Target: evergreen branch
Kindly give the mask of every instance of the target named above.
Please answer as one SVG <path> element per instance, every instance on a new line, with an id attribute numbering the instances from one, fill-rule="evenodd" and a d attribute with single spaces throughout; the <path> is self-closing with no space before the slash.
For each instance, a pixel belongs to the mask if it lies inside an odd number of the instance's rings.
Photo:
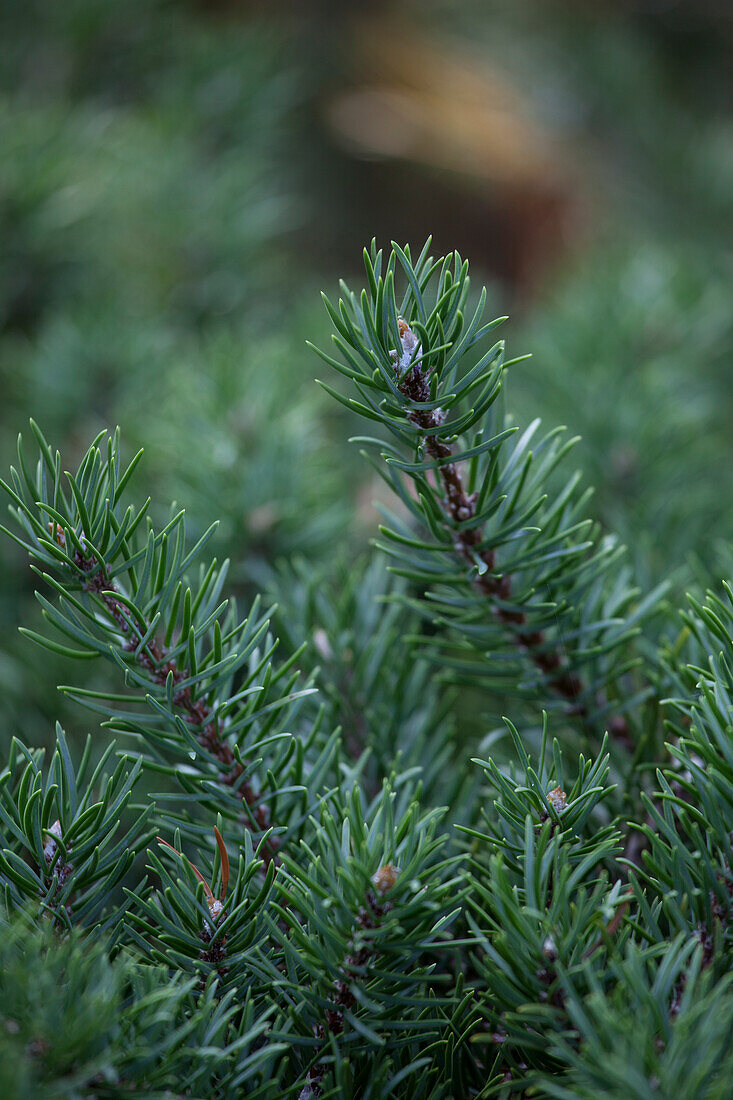
<path id="1" fill-rule="evenodd" d="M 199 975 L 202 986 L 214 974 L 220 981 L 219 996 L 228 990 L 263 992 L 279 976 L 268 959 L 265 926 L 276 868 L 273 859 L 267 863 L 264 876 L 260 875 L 265 857 L 255 854 L 250 833 L 245 834 L 244 848 L 231 871 L 227 851 L 219 830 L 215 826 L 216 854 L 212 861 L 207 851 L 202 852 L 206 874 L 181 853 L 179 833 L 174 845 L 158 836 L 158 843 L 175 856 L 174 865 L 182 874 L 173 874 L 154 852 L 149 852 L 150 868 L 160 880 L 161 889 L 151 896 L 130 896 L 128 920 L 130 934 L 143 955 L 158 964 Z"/>
<path id="2" fill-rule="evenodd" d="M 720 940 L 733 946 L 733 832 L 727 807 L 733 806 L 733 748 L 730 741 L 733 724 L 733 586 L 725 582 L 722 596 L 710 591 L 703 603 L 691 598 L 691 609 L 682 616 L 694 645 L 687 664 L 679 655 L 669 671 L 684 693 L 671 701 L 679 718 L 668 721 L 670 766 L 657 771 L 658 788 L 654 797 L 645 796 L 646 821 L 636 826 L 645 843 L 642 859 L 630 878 L 638 895 L 647 892 L 661 900 L 649 932 L 659 937 L 675 935 L 681 928 L 693 934 L 701 947 L 701 969 L 714 965 Z M 684 917 L 680 914 L 676 899 L 683 896 L 688 899 Z"/>
<path id="3" fill-rule="evenodd" d="M 30 473 L 19 441 L 19 472 L 11 468 L 11 484 L 1 483 L 11 500 L 11 510 L 24 532 L 21 542 L 38 565 L 32 566 L 58 597 L 55 603 L 38 594 L 46 621 L 74 644 L 74 648 L 34 633 L 34 640 L 68 656 L 103 656 L 121 670 L 131 694 L 119 695 L 68 688 L 67 693 L 105 716 L 110 726 L 140 739 L 150 760 L 160 763 L 186 793 L 207 809 L 245 826 L 259 836 L 264 863 L 277 862 L 282 835 L 302 821 L 306 791 L 301 778 L 306 767 L 315 776 L 326 777 L 335 749 L 335 740 L 321 741 L 317 722 L 308 743 L 310 757 L 292 753 L 290 736 L 273 731 L 277 717 L 294 712 L 310 687 L 295 689 L 300 675 L 293 668 L 297 653 L 277 669 L 271 662 L 276 643 L 268 636 L 268 619 L 258 617 L 256 601 L 249 618 L 239 622 L 234 603 L 221 598 L 228 563 L 200 568 L 198 586 L 188 584 L 187 575 L 212 534 L 213 526 L 188 550 L 182 511 L 157 533 L 149 521 L 142 537 L 138 513 L 123 504 L 123 494 L 139 456 L 121 473 L 118 432 L 109 440 L 104 457 L 97 439 L 82 460 L 76 475 L 67 475 L 70 497 L 62 484 L 60 455 L 54 457 L 40 430 L 32 424 L 41 452 L 34 476 Z M 262 749 L 268 749 L 285 818 L 273 834 L 269 811 L 275 797 L 268 777 L 266 791 L 256 779 Z M 137 703 L 139 710 L 120 709 L 125 698 Z M 187 830 L 195 836 L 199 827 L 189 820 Z"/>
<path id="4" fill-rule="evenodd" d="M 202 749 L 218 760 L 222 767 L 222 782 L 235 788 L 242 794 L 257 828 L 264 833 L 270 828 L 269 814 L 260 794 L 246 775 L 246 763 L 236 759 L 232 746 L 224 739 L 213 707 L 203 697 L 195 698 L 189 684 L 190 670 L 178 668 L 176 660 L 154 635 L 156 620 L 149 622 L 142 616 L 132 620 L 120 598 L 120 591 L 114 580 L 110 580 L 110 567 L 92 555 L 84 555 L 77 549 L 74 553 L 74 563 L 82 577 L 82 590 L 98 597 L 125 638 L 122 649 L 134 653 L 138 666 L 146 670 L 156 684 L 166 688 L 167 694 L 172 696 L 173 707 L 184 712 L 186 719 L 195 729 L 195 737 Z M 277 852 L 279 841 L 269 834 L 264 838 L 262 849 L 265 863 L 278 859 Z M 172 693 L 167 687 L 172 683 Z"/>
<path id="5" fill-rule="evenodd" d="M 639 660 L 629 656 L 629 644 L 658 603 L 663 586 L 640 602 L 621 559 L 625 550 L 582 515 L 587 496 L 578 490 L 578 474 L 563 483 L 557 475 L 570 443 L 562 444 L 554 432 L 529 449 L 537 422 L 514 440 L 515 426 L 495 414 L 506 366 L 501 341 L 464 368 L 466 356 L 499 322 L 481 323 L 487 293 L 483 292 L 469 322 L 462 316 L 469 293 L 467 265 L 456 253 L 434 262 L 427 254 L 428 244 L 414 265 L 409 250 L 395 245 L 385 265 L 375 243 L 365 257 L 367 288 L 358 296 L 345 287 L 337 308 L 324 298 L 335 332 L 333 340 L 347 366 L 327 355 L 321 356 L 347 376 L 358 392 L 358 400 L 331 393 L 350 409 L 383 425 L 396 440 L 396 447 L 371 438 L 358 440 L 379 452 L 386 467 L 375 464 L 409 516 L 422 527 L 426 537 L 417 539 L 412 524 L 391 515 L 378 545 L 398 561 L 394 570 L 421 588 L 421 596 L 412 604 L 439 629 L 423 640 L 426 653 L 439 657 L 446 674 L 516 691 L 538 700 L 557 698 L 585 729 L 596 733 L 600 720 L 627 749 L 633 740 L 626 715 L 651 690 L 630 691 L 622 684 Z M 400 303 L 394 290 L 399 266 L 408 287 Z"/>
<path id="6" fill-rule="evenodd" d="M 379 796 L 367 808 L 357 787 L 341 801 L 322 806 L 312 846 L 304 849 L 299 860 L 286 853 L 276 886 L 285 905 L 276 907 L 282 924 L 272 924 L 272 932 L 283 948 L 290 984 L 299 1001 L 292 1012 L 292 1041 L 302 1045 L 310 1058 L 300 1097 L 319 1097 L 326 1087 L 325 1078 L 342 1049 L 369 1062 L 375 1049 L 396 1050 L 402 1046 L 405 1015 L 412 1019 L 412 1038 L 437 1040 L 442 1026 L 428 993 L 437 979 L 429 963 L 459 914 L 462 897 L 457 878 L 459 858 L 444 855 L 445 838 L 434 835 L 440 813 L 423 814 L 414 802 L 402 816 L 396 816 L 396 794 L 386 782 Z"/>
<path id="7" fill-rule="evenodd" d="M 556 741 L 551 747 L 546 716 L 537 763 L 532 762 L 515 728 L 507 722 L 520 767 L 505 772 L 492 761 L 479 761 L 496 796 L 492 808 L 483 811 L 483 826 L 462 830 L 472 839 L 471 888 L 468 898 L 468 923 L 473 935 L 471 962 L 479 989 L 486 992 L 476 1000 L 483 1019 L 476 1040 L 500 1077 L 486 1095 L 501 1095 L 504 1087 L 523 1081 L 524 1086 L 553 1078 L 558 1073 L 558 1056 L 554 1046 L 569 1030 L 569 1002 L 582 999 L 594 975 L 602 975 L 629 935 L 629 901 L 619 882 L 610 883 L 607 869 L 618 851 L 619 833 L 615 823 L 599 827 L 599 806 L 610 795 L 608 754 L 588 762 L 581 756 L 577 776 L 571 785 Z"/>
<path id="8" fill-rule="evenodd" d="M 436 463 L 445 491 L 445 503 L 457 533 L 453 544 L 473 573 L 478 558 L 485 568 L 478 570 L 473 578 L 473 585 L 493 601 L 492 609 L 501 622 L 513 630 L 516 644 L 529 652 L 531 658 L 548 680 L 551 689 L 568 701 L 576 712 L 584 718 L 588 718 L 586 705 L 581 700 L 585 690 L 580 678 L 566 667 L 561 653 L 556 648 L 548 648 L 542 630 L 523 630 L 527 623 L 527 612 L 506 607 L 512 600 L 512 580 L 506 573 L 496 574 L 496 552 L 494 548 L 482 549 L 484 534 L 482 526 L 470 526 L 476 514 L 477 493 L 466 494 L 461 472 L 452 446 L 438 437 L 434 431 L 446 422 L 443 409 L 412 408 L 407 415 L 423 432 L 426 451 Z M 399 385 L 400 391 L 413 405 L 428 404 L 430 396 L 428 379 L 419 362 L 413 362 L 412 357 L 419 340 L 403 319 L 397 318 L 403 354 L 396 367 L 397 373 L 403 375 Z M 620 718 L 615 734 L 628 740 L 628 725 Z"/>
<path id="9" fill-rule="evenodd" d="M 41 766 L 44 753 L 30 750 L 16 739 L 12 742 L 9 763 L 0 775 L 0 881 L 5 891 L 6 903 L 49 914 L 57 925 L 67 928 L 76 923 L 103 930 L 115 928 L 126 906 L 110 905 L 111 892 L 129 874 L 135 855 L 146 847 L 155 832 L 151 824 L 153 805 L 137 811 L 131 819 L 127 813 L 131 795 L 142 774 L 141 760 L 115 759 L 113 743 L 109 745 L 95 768 L 91 768 L 89 740 L 78 769 L 73 768 L 63 730 L 57 725 L 55 750 L 45 773 Z M 111 760 L 115 767 L 106 771 Z"/>

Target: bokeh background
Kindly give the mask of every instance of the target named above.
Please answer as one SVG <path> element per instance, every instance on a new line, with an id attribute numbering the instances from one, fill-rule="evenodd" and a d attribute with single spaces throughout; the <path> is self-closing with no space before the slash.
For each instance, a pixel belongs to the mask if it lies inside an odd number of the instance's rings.
<path id="1" fill-rule="evenodd" d="M 432 232 L 437 252 L 456 247 L 471 259 L 475 283 L 487 282 L 494 311 L 512 315 L 505 333 L 511 355 L 533 354 L 513 369 L 507 408 L 522 423 L 538 415 L 583 436 L 575 455 L 596 490 L 592 512 L 628 542 L 642 586 L 669 577 L 674 595 L 713 579 L 729 565 L 724 547 L 733 534 L 731 443 L 733 436 L 733 8 L 728 0 L 396 0 L 385 3 L 213 0 L 11 0 L 0 5 L 0 465 L 5 471 L 31 414 L 71 466 L 99 429 L 120 424 L 128 451 L 147 450 L 134 494 L 151 495 L 159 518 L 173 499 L 186 506 L 194 531 L 220 518 L 215 552 L 233 558 L 233 586 L 245 597 L 262 586 L 288 600 L 279 564 L 305 561 L 329 576 L 367 550 L 381 490 L 348 438 L 354 425 L 312 380 L 325 369 L 304 345 L 329 338 L 318 289 L 334 290 L 340 276 L 359 281 L 361 248 L 373 236 L 419 244 Z M 83 674 L 31 649 L 15 628 L 37 622 L 31 573 L 8 539 L 0 543 L 0 682 L 3 736 L 44 743 L 57 717 L 75 734 L 89 723 L 53 687 Z"/>

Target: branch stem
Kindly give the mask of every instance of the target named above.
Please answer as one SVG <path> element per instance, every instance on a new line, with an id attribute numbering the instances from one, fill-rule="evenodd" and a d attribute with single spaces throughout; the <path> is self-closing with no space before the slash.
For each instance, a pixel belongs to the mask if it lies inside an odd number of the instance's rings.
<path id="1" fill-rule="evenodd" d="M 583 697 L 586 689 L 583 680 L 569 668 L 558 649 L 548 647 L 544 632 L 527 628 L 527 614 L 523 611 L 509 609 L 494 602 L 492 608 L 498 619 L 510 629 L 515 644 L 529 655 L 536 667 L 546 676 L 553 691 L 567 702 L 569 711 L 586 723 L 589 719 L 588 709 Z M 425 432 L 425 446 L 430 458 L 441 463 L 437 467 L 444 488 L 447 513 L 456 524 L 464 524 L 475 515 L 477 495 L 466 493 L 458 463 L 447 461 L 454 453 L 452 447 L 430 431 L 442 427 L 446 415 L 440 407 L 428 410 L 418 408 L 406 412 L 410 421 Z M 495 550 L 477 550 L 483 538 L 483 527 L 464 528 L 455 536 L 454 545 L 457 553 L 473 568 L 478 557 L 487 569 L 472 579 L 473 586 L 494 601 L 509 602 L 512 595 L 512 578 L 505 573 L 497 573 Z M 400 378 L 399 387 L 404 396 L 416 403 L 428 403 L 431 397 L 427 375 L 417 363 Z M 630 734 L 626 720 L 620 715 L 611 720 L 611 731 L 617 740 L 630 744 Z M 404 321 L 400 320 L 400 332 L 405 350 L 419 350 L 415 336 Z M 399 362 L 396 367 L 399 376 Z"/>
<path id="2" fill-rule="evenodd" d="M 196 729 L 196 737 L 201 747 L 215 757 L 222 765 L 221 782 L 231 787 L 237 785 L 251 813 L 242 815 L 242 822 L 251 829 L 253 820 L 262 832 L 270 828 L 268 809 L 261 802 L 259 793 L 249 780 L 240 781 L 245 771 L 244 765 L 236 760 L 232 747 L 222 736 L 217 716 L 204 699 L 194 699 L 190 686 L 184 686 L 173 695 L 174 704 L 184 711 L 188 723 Z M 120 630 L 128 639 L 124 645 L 125 650 L 136 650 L 137 646 L 131 637 L 132 630 L 139 634 L 138 643 L 149 631 L 150 624 L 143 621 L 138 627 L 133 627 L 121 601 L 117 597 L 118 590 L 114 581 L 109 578 L 107 566 L 102 564 L 93 556 L 84 556 L 78 549 L 75 554 L 75 564 L 83 576 L 82 587 L 99 598 Z M 155 683 L 163 686 L 171 675 L 176 685 L 188 678 L 188 670 L 180 668 L 157 638 L 152 637 L 137 656 L 137 663 L 148 672 Z M 277 838 L 268 837 L 260 851 L 266 867 L 272 860 L 279 862 Z"/>

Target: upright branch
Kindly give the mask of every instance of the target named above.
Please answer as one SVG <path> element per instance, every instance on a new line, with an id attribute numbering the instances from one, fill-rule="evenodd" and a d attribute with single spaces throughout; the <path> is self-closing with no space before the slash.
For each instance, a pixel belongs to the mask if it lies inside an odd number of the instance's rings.
<path id="1" fill-rule="evenodd" d="M 447 929 L 458 916 L 462 899 L 458 871 L 461 859 L 447 850 L 446 836 L 435 831 L 442 811 L 425 812 L 416 801 L 400 808 L 401 796 L 385 782 L 379 795 L 367 804 L 358 786 L 322 806 L 308 843 L 286 853 L 275 884 L 282 901 L 274 907 L 279 919 L 271 929 L 284 951 L 283 992 L 289 999 L 297 981 L 303 991 L 300 1004 L 291 1013 L 286 1034 L 295 1048 L 301 1047 L 305 1073 L 299 1100 L 336 1095 L 341 1061 L 367 1035 L 372 1065 L 376 1049 L 390 1054 L 403 1048 L 405 1019 L 410 1018 L 414 1052 L 437 1038 L 438 1016 L 433 991 L 442 984 L 435 971 L 444 969 Z M 376 1086 L 373 1095 L 390 1095 Z"/>
<path id="2" fill-rule="evenodd" d="M 554 698 L 596 741 L 605 728 L 630 748 L 627 715 L 651 690 L 629 676 L 640 660 L 629 643 L 658 602 L 661 588 L 640 602 L 620 545 L 584 514 L 589 493 L 579 490 L 580 474 L 562 475 L 562 462 L 573 442 L 562 443 L 558 430 L 537 438 L 538 420 L 520 433 L 514 421 L 498 413 L 496 404 L 508 365 L 501 340 L 472 359 L 471 352 L 505 317 L 482 324 L 486 293 L 483 289 L 471 319 L 463 316 L 469 294 L 468 264 L 456 253 L 432 260 L 428 241 L 416 261 L 394 242 L 388 259 L 374 245 L 364 253 L 367 286 L 357 296 L 344 283 L 337 307 L 324 298 L 335 331 L 332 338 L 339 357 L 317 353 L 356 387 L 358 398 L 347 398 L 321 383 L 344 406 L 386 429 L 393 440 L 358 436 L 358 442 L 381 456 L 374 464 L 404 506 L 401 515 L 386 511 L 380 546 L 397 561 L 394 571 L 412 581 L 420 595 L 407 600 L 435 627 L 418 639 L 422 651 L 440 663 L 445 675 L 549 705 Z M 406 285 L 402 296 L 395 291 L 400 269 Z"/>
<path id="3" fill-rule="evenodd" d="M 444 426 L 446 414 L 440 407 L 431 409 L 420 407 L 408 410 L 408 419 L 425 433 L 425 449 L 436 463 L 445 491 L 444 504 L 456 527 L 455 548 L 473 571 L 477 556 L 486 567 L 485 571 L 475 573 L 471 580 L 474 586 L 488 597 L 502 602 L 493 602 L 492 609 L 502 622 L 512 629 L 517 645 L 526 650 L 540 670 L 547 675 L 550 688 L 569 702 L 578 713 L 583 714 L 585 709 L 581 700 L 585 687 L 579 676 L 568 670 L 564 659 L 558 649 L 546 646 L 544 634 L 539 630 L 528 628 L 526 611 L 513 609 L 505 605 L 511 603 L 512 583 L 510 575 L 497 571 L 496 548 L 482 548 L 484 529 L 480 526 L 465 526 L 476 514 L 477 492 L 467 493 L 459 466 L 453 459 L 453 447 L 438 437 L 434 430 Z M 416 335 L 400 316 L 398 324 L 403 353 L 396 365 L 400 391 L 415 405 L 427 405 L 430 400 L 429 379 L 420 364 L 420 345 Z M 622 729 L 615 732 L 629 732 L 625 720 L 621 718 Z M 401 369 L 405 373 L 399 378 Z"/>
<path id="4" fill-rule="evenodd" d="M 334 980 L 330 993 L 329 1006 L 325 1011 L 323 1019 L 314 1026 L 315 1035 L 321 1042 L 318 1052 L 319 1057 L 306 1073 L 306 1082 L 299 1095 L 299 1100 L 314 1100 L 321 1095 L 326 1066 L 320 1057 L 327 1052 L 329 1037 L 342 1035 L 347 1025 L 346 1014 L 356 1007 L 357 1000 L 352 987 L 368 973 L 368 967 L 377 965 L 379 961 L 379 951 L 372 940 L 364 938 L 364 933 L 374 933 L 393 906 L 388 900 L 379 900 L 386 891 L 393 887 L 399 872 L 392 864 L 387 864 L 372 876 L 375 890 L 367 890 L 364 905 L 360 906 L 353 931 L 348 941 L 339 977 Z"/>

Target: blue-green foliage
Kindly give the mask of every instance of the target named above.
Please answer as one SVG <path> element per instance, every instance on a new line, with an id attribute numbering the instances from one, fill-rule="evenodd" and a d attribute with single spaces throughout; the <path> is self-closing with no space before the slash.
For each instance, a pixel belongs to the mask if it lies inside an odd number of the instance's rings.
<path id="1" fill-rule="evenodd" d="M 557 429 L 540 435 L 538 421 L 523 425 L 504 413 L 498 400 L 508 367 L 502 340 L 487 348 L 488 338 L 502 319 L 484 322 L 486 289 L 469 309 L 468 263 L 457 253 L 432 259 L 429 239 L 416 259 L 395 243 L 388 257 L 374 244 L 364 255 L 366 287 L 357 294 L 344 285 L 337 305 L 325 299 L 337 355 L 318 354 L 352 383 L 359 396 L 347 398 L 323 384 L 346 407 L 383 427 L 382 437 L 355 440 L 380 456 L 374 464 L 395 495 L 396 509 L 386 510 L 379 544 L 395 561 L 394 570 L 414 583 L 413 606 L 431 623 L 430 635 L 420 640 L 422 652 L 433 653 L 443 672 L 500 693 L 532 699 L 556 699 L 592 736 L 604 722 L 633 713 L 650 691 L 632 675 L 638 661 L 632 640 L 658 603 L 664 585 L 643 597 L 634 585 L 623 547 L 591 521 L 579 472 L 567 469 L 567 454 L 572 445 Z"/>
<path id="2" fill-rule="evenodd" d="M 284 597 L 281 650 L 257 598 L 243 617 L 227 593 L 227 567 L 205 557 L 213 526 L 190 543 L 181 509 L 159 524 L 151 501 L 136 507 L 129 487 L 141 455 L 123 465 L 118 434 L 96 438 L 72 474 L 33 422 L 38 457 L 30 461 L 22 444 L 3 490 L 11 507 L 8 534 L 27 554 L 40 587 L 41 628 L 23 628 L 29 648 L 96 669 L 94 685 L 61 688 L 101 724 L 79 754 L 59 727 L 50 758 L 14 739 L 0 781 L 0 873 L 4 910 L 0 1042 L 9 1096 L 40 1090 L 52 1097 L 184 1096 L 206 1100 L 344 1097 L 424 1098 L 597 1095 L 605 1074 L 609 1096 L 653 1097 L 684 1074 L 684 1095 L 723 1100 L 730 1071 L 733 788 L 731 590 L 693 603 L 661 657 L 633 640 L 656 596 L 638 596 L 618 555 L 605 541 L 580 540 L 565 508 L 575 492 L 527 457 L 512 495 L 535 494 L 532 527 L 518 527 L 510 591 L 502 586 L 503 498 L 480 519 L 488 534 L 471 541 L 450 509 L 466 506 L 455 468 L 468 462 L 478 500 L 518 468 L 511 435 L 503 428 L 461 453 L 460 430 L 421 415 L 444 409 L 466 424 L 476 413 L 467 391 L 479 377 L 492 396 L 504 370 L 490 358 L 465 374 L 448 346 L 472 343 L 454 304 L 467 290 L 464 264 L 440 264 L 437 312 L 428 314 L 422 294 L 432 266 L 397 249 L 380 276 L 378 252 L 367 259 L 370 293 L 331 316 L 373 373 L 350 368 L 368 410 L 413 452 L 412 462 L 387 450 L 387 479 L 405 507 L 380 545 L 399 554 L 398 578 L 387 577 L 381 555 L 356 568 L 269 570 L 269 581 Z M 507 720 L 508 748 L 494 730 L 484 741 L 498 751 L 471 761 L 458 735 L 464 692 L 505 686 L 528 714 L 541 701 L 547 712 L 524 733 Z M 400 307 L 435 363 L 426 381 L 434 396 L 421 403 L 373 333 L 382 323 L 384 344 L 403 340 L 391 283 L 399 260 L 409 285 Z M 557 603 L 538 602 L 523 570 L 538 567 L 566 593 Z M 596 745 L 578 756 L 550 732 L 555 724 Z M 658 712 L 665 706 L 670 742 L 661 749 Z M 605 592 L 606 612 L 585 595 Z M 548 608 L 567 631 L 555 632 Z M 70 1005 L 83 1003 L 77 1026 Z"/>
<path id="3" fill-rule="evenodd" d="M 142 762 L 116 753 L 114 743 L 107 745 L 96 765 L 92 767 L 92 742 L 88 739 L 78 769 L 74 768 L 62 729 L 56 727 L 57 747 L 46 771 L 42 766 L 44 750 L 30 750 L 16 739 L 12 742 L 8 763 L 0 776 L 0 816 L 3 826 L 3 848 L 0 852 L 0 879 L 9 905 L 36 904 L 39 916 L 46 913 L 57 923 L 99 928 L 104 913 L 104 927 L 116 923 L 122 907 L 110 907 L 110 899 L 130 872 L 135 856 L 151 839 L 152 804 L 127 813 L 130 797 L 142 774 Z"/>

